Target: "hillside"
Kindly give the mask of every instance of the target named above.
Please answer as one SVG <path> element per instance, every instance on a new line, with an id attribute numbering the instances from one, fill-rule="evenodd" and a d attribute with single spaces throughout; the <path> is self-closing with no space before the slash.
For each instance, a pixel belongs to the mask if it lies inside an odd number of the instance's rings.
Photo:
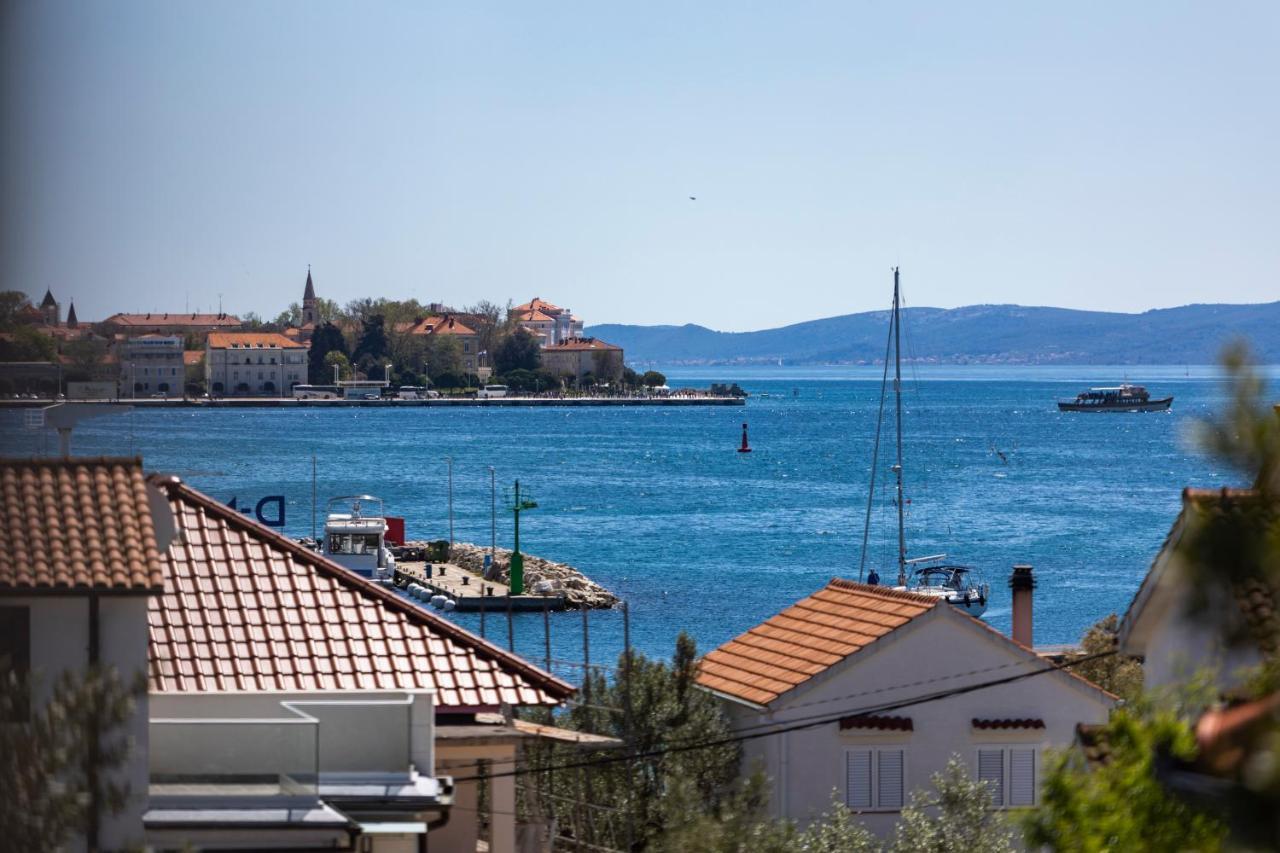
<path id="1" fill-rule="evenodd" d="M 904 358 L 941 363 L 1201 364 L 1214 362 L 1223 344 L 1233 336 L 1244 336 L 1264 362 L 1280 363 L 1280 302 L 1254 305 L 1201 304 L 1129 314 L 1009 305 L 978 305 L 953 309 L 911 308 L 903 310 Z M 605 324 L 588 327 L 584 332 L 623 347 L 628 363 L 672 364 L 773 362 L 809 364 L 872 362 L 884 357 L 889 311 L 875 311 L 814 320 L 774 329 L 740 333 L 720 332 L 696 325 L 652 326 Z"/>

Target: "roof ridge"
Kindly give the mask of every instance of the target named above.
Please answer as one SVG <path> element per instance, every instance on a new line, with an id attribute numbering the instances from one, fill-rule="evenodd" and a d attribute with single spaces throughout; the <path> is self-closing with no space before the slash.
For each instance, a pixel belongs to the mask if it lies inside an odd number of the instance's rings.
<path id="1" fill-rule="evenodd" d="M 141 456 L 103 456 L 39 457 L 0 457 L 0 466 L 13 467 L 21 466 L 64 467 L 90 464 L 113 465 L 118 464 L 125 465 L 134 464 L 141 467 L 142 461 Z"/>
<path id="2" fill-rule="evenodd" d="M 838 577 L 834 577 L 828 582 L 827 587 L 834 586 L 852 591 L 859 591 L 879 597 L 893 598 L 934 606 L 941 600 L 936 597 L 880 585 L 873 585 Z"/>
<path id="3" fill-rule="evenodd" d="M 311 567 L 347 585 L 381 600 L 413 619 L 421 620 L 442 633 L 495 659 L 502 660 L 542 687 L 551 686 L 553 692 L 572 694 L 577 689 L 515 654 L 504 649 L 431 612 L 420 609 L 368 579 L 363 578 L 290 539 L 281 533 L 245 516 L 186 484 L 176 475 L 153 473 L 146 480 L 173 495 L 174 493 L 199 505 L 230 524 L 268 538 Z"/>

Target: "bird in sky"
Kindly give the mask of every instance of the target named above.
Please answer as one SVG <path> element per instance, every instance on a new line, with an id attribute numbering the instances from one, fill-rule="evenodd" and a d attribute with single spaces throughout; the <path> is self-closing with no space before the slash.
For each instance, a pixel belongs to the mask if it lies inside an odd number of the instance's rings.
<path id="1" fill-rule="evenodd" d="M 698 200 L 696 198 L 696 196 L 689 196 L 689 199 L 694 201 Z"/>

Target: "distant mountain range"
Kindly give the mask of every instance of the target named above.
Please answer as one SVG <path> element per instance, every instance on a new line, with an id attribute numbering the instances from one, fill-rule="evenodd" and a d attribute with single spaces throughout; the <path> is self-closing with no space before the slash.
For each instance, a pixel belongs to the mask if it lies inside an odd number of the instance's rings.
<path id="1" fill-rule="evenodd" d="M 1203 364 L 1215 362 L 1223 345 L 1236 335 L 1247 339 L 1262 362 L 1280 364 L 1280 302 L 1253 305 L 1201 304 L 1129 314 L 1011 305 L 978 305 L 953 309 L 911 308 L 903 310 L 903 354 L 918 362 L 1036 364 Z M 585 333 L 622 347 L 629 363 L 678 364 L 743 364 L 760 363 L 813 364 L 870 363 L 884 358 L 889 312 L 884 310 L 820 319 L 773 329 L 739 333 L 715 331 L 699 325 L 655 326 L 604 324 L 587 327 Z"/>

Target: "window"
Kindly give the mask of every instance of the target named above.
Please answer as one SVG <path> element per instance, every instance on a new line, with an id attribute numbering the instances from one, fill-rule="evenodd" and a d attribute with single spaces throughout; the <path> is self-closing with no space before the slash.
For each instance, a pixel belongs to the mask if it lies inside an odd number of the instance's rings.
<path id="1" fill-rule="evenodd" d="M 904 769 L 905 749 L 852 749 L 846 751 L 846 805 L 850 808 L 862 810 L 898 810 L 902 808 L 904 795 Z"/>
<path id="2" fill-rule="evenodd" d="M 30 670 L 30 611 L 28 607 L 7 607 L 0 607 L 0 673 L 13 672 L 24 684 Z M 25 703 L 18 700 L 11 719 L 0 719 L 0 722 L 27 722 L 30 718 L 29 695 Z"/>
<path id="3" fill-rule="evenodd" d="M 991 791 L 993 804 L 998 807 L 1035 806 L 1037 750 L 1033 747 L 993 747 L 980 747 L 977 752 L 977 778 L 987 783 Z"/>

